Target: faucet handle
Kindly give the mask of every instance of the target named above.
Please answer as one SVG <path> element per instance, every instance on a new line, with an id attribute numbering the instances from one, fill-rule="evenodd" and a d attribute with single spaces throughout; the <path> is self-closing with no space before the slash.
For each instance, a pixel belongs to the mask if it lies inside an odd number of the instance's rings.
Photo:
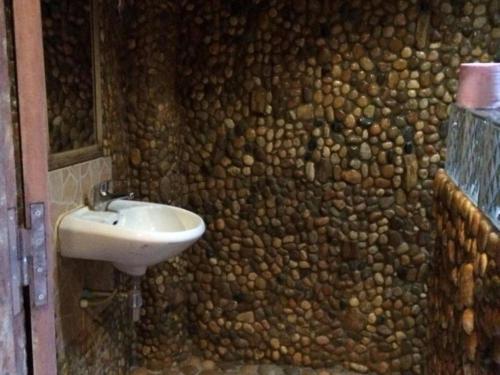
<path id="1" fill-rule="evenodd" d="M 110 192 L 110 189 L 112 182 L 111 180 L 107 180 L 99 182 L 96 187 L 99 193 L 99 195 L 103 196 L 107 196 Z"/>

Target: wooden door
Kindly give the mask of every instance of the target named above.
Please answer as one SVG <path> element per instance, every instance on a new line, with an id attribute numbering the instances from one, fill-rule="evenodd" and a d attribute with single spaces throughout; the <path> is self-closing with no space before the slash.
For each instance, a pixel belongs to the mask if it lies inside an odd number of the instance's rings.
<path id="1" fill-rule="evenodd" d="M 0 370 L 2 375 L 53 375 L 57 373 L 56 362 L 54 303 L 53 297 L 54 263 L 48 212 L 48 134 L 40 4 L 40 0 L 14 0 L 13 8 L 16 72 L 9 71 L 8 66 L 5 5 L 4 0 L 0 0 L 0 212 Z M 17 98 L 19 118 L 19 135 L 13 138 L 10 90 L 10 82 L 14 74 L 17 79 Z M 14 138 L 19 142 L 21 160 L 14 160 Z M 22 174 L 22 186 L 16 186 L 16 169 L 18 174 Z M 18 205 L 17 194 L 21 195 L 23 205 Z"/>

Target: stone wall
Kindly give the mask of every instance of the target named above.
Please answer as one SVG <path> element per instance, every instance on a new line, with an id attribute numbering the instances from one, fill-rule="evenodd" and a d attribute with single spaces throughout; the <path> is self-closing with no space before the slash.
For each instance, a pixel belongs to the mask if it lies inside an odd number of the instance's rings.
<path id="1" fill-rule="evenodd" d="M 437 234 L 433 267 L 429 283 L 429 367 L 435 375 L 467 374 L 474 375 L 492 375 L 500 373 L 500 234 L 445 173 L 441 172 L 435 177 L 435 210 Z"/>
<path id="2" fill-rule="evenodd" d="M 71 150 L 94 144 L 96 140 L 94 121 L 92 47 L 91 4 L 90 0 L 42 0 L 42 7 L 44 48 L 47 94 L 48 114 L 50 134 L 50 149 L 52 153 Z"/>
<path id="3" fill-rule="evenodd" d="M 9 69 L 11 93 L 10 94 L 12 118 L 12 122 L 14 141 L 15 162 L 20 162 L 22 157 L 21 154 L 18 136 L 19 136 L 19 118 L 17 98 L 16 66 L 15 61 L 14 39 L 13 24 L 13 7 L 12 0 L 5 0 L 4 2 L 6 23 L 7 41 L 7 52 L 9 60 Z M 16 167 L 16 185 L 18 190 L 17 199 L 17 206 L 19 211 L 24 210 L 23 195 L 21 190 L 23 178 L 21 169 Z"/>
<path id="4" fill-rule="evenodd" d="M 112 158 L 113 171 L 112 170 L 116 191 L 129 191 L 129 155 L 130 151 L 129 142 L 129 129 L 127 115 L 127 97 L 125 93 L 126 84 L 129 82 L 127 66 L 125 62 L 129 57 L 126 45 L 126 36 L 131 16 L 129 8 L 119 8 L 118 1 L 94 0 L 98 7 L 99 48 L 101 75 L 101 94 L 104 154 Z"/>
<path id="5" fill-rule="evenodd" d="M 178 8 L 173 1 L 146 0 L 135 3 L 130 9 L 133 18 L 129 24 L 126 61 L 128 81 L 126 86 L 127 108 L 127 119 L 129 123 L 130 155 L 130 188 L 142 199 L 184 206 L 185 177 L 180 168 L 186 130 L 181 124 L 182 110 L 176 90 L 176 67 Z M 138 349 L 150 369 L 159 369 L 168 366 L 191 351 L 188 344 L 186 290 L 187 278 L 186 259 L 176 258 L 155 267 L 151 267 L 143 281 L 145 307 L 138 327 Z"/>
<path id="6" fill-rule="evenodd" d="M 215 361 L 272 362 L 319 367 L 341 364 L 355 371 L 405 375 L 425 373 L 427 346 L 427 278 L 434 241 L 431 217 L 432 181 L 443 160 L 448 105 L 455 97 L 458 64 L 471 60 L 490 61 L 500 37 L 498 1 L 360 1 L 274 0 L 182 2 L 148 0 L 119 2 L 125 6 L 120 12 L 116 2 L 101 1 L 100 32 L 106 155 L 112 156 L 114 180 L 125 188 L 129 186 L 143 199 L 179 204 L 202 215 L 207 224 L 207 234 L 183 256 L 150 269 L 143 282 L 145 303 L 139 328 L 138 349 L 148 367 L 158 369 L 170 365 L 192 349 Z M 78 359 L 62 365 L 71 373 L 82 371 L 126 371 L 122 356 L 106 356 L 100 348 L 110 342 L 96 339 L 93 350 L 76 352 Z M 436 362 L 431 360 L 427 373 L 433 373 Z M 128 331 L 113 325 L 117 335 Z"/>
<path id="7" fill-rule="evenodd" d="M 405 1 L 214 1 L 204 2 L 183 1 L 180 12 L 177 89 L 185 113 L 181 127 L 185 137 L 182 171 L 187 176 L 188 208 L 202 215 L 208 226 L 206 236 L 188 252 L 189 329 L 195 343 L 206 357 L 216 360 L 270 361 L 300 365 L 325 366 L 340 363 L 359 372 L 372 371 L 382 374 L 417 374 L 424 373 L 426 346 L 427 277 L 433 240 L 431 220 L 432 180 L 443 159 L 448 104 L 455 99 L 458 64 L 471 60 L 490 61 L 499 37 L 497 2 Z M 167 285 L 159 280 L 153 291 Z"/>

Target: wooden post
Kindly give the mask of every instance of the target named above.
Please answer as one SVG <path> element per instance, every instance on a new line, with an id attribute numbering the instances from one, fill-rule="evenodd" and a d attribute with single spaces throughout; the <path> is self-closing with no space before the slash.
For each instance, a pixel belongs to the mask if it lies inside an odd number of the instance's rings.
<path id="1" fill-rule="evenodd" d="M 31 334 L 33 346 L 33 366 L 35 375 L 52 375 L 57 373 L 56 364 L 54 301 L 54 255 L 48 210 L 48 129 L 44 62 L 41 11 L 41 5 L 39 0 L 15 0 L 13 4 L 16 56 L 17 79 L 22 158 L 26 225 L 29 227 L 29 203 L 44 202 L 46 209 L 45 223 L 46 227 L 48 282 L 48 304 L 36 308 L 31 302 Z"/>

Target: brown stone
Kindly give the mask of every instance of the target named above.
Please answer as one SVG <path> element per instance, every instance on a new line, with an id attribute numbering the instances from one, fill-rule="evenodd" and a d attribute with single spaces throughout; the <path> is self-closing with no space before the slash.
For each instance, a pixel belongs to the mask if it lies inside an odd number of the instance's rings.
<path id="1" fill-rule="evenodd" d="M 254 323 L 255 321 L 255 316 L 253 311 L 246 311 L 248 312 L 244 312 L 237 315 L 236 319 L 241 322 L 250 323 Z"/>
<path id="2" fill-rule="evenodd" d="M 388 165 L 383 165 L 380 169 L 381 173 L 383 177 L 389 179 L 393 177 L 394 175 L 394 165 L 390 164 L 386 164 Z"/>
<path id="3" fill-rule="evenodd" d="M 304 105 L 300 105 L 297 109 L 297 117 L 299 120 L 303 120 L 307 121 L 308 120 L 312 120 L 314 117 L 314 108 L 312 104 L 302 104 Z"/>
<path id="4" fill-rule="evenodd" d="M 460 300 L 461 304 L 467 307 L 473 306 L 474 300 L 474 277 L 473 273 L 474 268 L 472 263 L 467 263 L 462 266 L 460 272 L 460 282 L 459 286 L 460 294 Z"/>
<path id="5" fill-rule="evenodd" d="M 391 187 L 391 181 L 387 179 L 383 178 L 376 178 L 375 181 L 375 185 L 376 187 L 386 189 Z"/>
<path id="6" fill-rule="evenodd" d="M 370 58 L 368 57 L 362 57 L 360 60 L 360 64 L 363 69 L 367 71 L 370 71 L 374 69 L 374 65 Z"/>
<path id="7" fill-rule="evenodd" d="M 257 288 L 258 289 L 265 290 L 267 285 L 266 280 L 261 277 L 258 277 L 255 281 L 255 285 Z"/>
<path id="8" fill-rule="evenodd" d="M 266 95 L 267 97 L 267 94 L 265 90 L 261 88 L 258 88 L 251 92 L 250 109 L 251 107 L 252 113 L 253 112 L 257 114 L 264 114 L 266 109 L 267 100 Z"/>
<path id="9" fill-rule="evenodd" d="M 430 12 L 422 12 L 419 16 L 417 21 L 416 36 L 416 44 L 419 49 L 423 49 L 427 46 L 427 42 L 429 33 L 430 19 Z"/>
<path id="10" fill-rule="evenodd" d="M 465 344 L 466 354 L 469 361 L 474 361 L 476 358 L 476 354 L 478 342 L 476 332 L 472 332 L 469 336 L 467 336 Z"/>
<path id="11" fill-rule="evenodd" d="M 273 349 L 279 349 L 280 347 L 280 342 L 277 338 L 273 338 L 270 340 L 270 344 Z"/>
<path id="12" fill-rule="evenodd" d="M 331 62 L 332 54 L 331 55 L 331 50 L 327 48 L 322 48 L 319 50 L 318 57 L 318 63 L 322 65 L 326 64 Z"/>
<path id="13" fill-rule="evenodd" d="M 418 163 L 416 155 L 413 154 L 403 155 L 404 167 L 404 173 L 402 183 L 403 181 L 403 188 L 407 191 L 409 191 L 416 187 L 418 180 Z"/>
<path id="14" fill-rule="evenodd" d="M 463 312 L 462 319 L 462 326 L 465 332 L 469 335 L 471 334 L 474 329 L 474 312 L 472 309 L 468 308 Z"/>
<path id="15" fill-rule="evenodd" d="M 317 337 L 316 338 L 316 343 L 321 346 L 324 346 L 330 343 L 330 341 L 328 337 L 326 336 L 319 336 Z"/>
<path id="16" fill-rule="evenodd" d="M 137 148 L 135 148 L 130 150 L 130 160 L 133 166 L 139 166 L 141 163 L 142 159 L 141 155 L 141 151 Z"/>
<path id="17" fill-rule="evenodd" d="M 320 182 L 324 183 L 331 179 L 333 176 L 333 168 L 331 163 L 330 160 L 325 159 L 321 159 L 318 163 L 316 170 L 316 177 Z"/>
<path id="18" fill-rule="evenodd" d="M 402 71 L 406 69 L 407 67 L 407 61 L 403 59 L 397 59 L 393 64 L 394 69 L 395 69 L 398 71 Z"/>
<path id="19" fill-rule="evenodd" d="M 362 314 L 358 308 L 349 308 L 341 315 L 341 320 L 343 324 L 345 329 L 357 332 L 363 330 L 366 324 L 366 318 L 364 314 Z"/>
<path id="20" fill-rule="evenodd" d="M 399 82 L 399 73 L 395 71 L 391 71 L 388 75 L 388 83 L 387 83 L 389 88 L 393 89 L 397 88 L 397 86 Z"/>
<path id="21" fill-rule="evenodd" d="M 348 114 L 345 118 L 344 122 L 346 127 L 351 129 L 355 127 L 356 125 L 356 119 L 353 114 Z"/>
<path id="22" fill-rule="evenodd" d="M 347 170 L 349 171 L 344 171 L 342 175 L 344 180 L 349 183 L 352 184 L 357 184 L 361 183 L 362 177 L 361 173 L 356 170 Z"/>

